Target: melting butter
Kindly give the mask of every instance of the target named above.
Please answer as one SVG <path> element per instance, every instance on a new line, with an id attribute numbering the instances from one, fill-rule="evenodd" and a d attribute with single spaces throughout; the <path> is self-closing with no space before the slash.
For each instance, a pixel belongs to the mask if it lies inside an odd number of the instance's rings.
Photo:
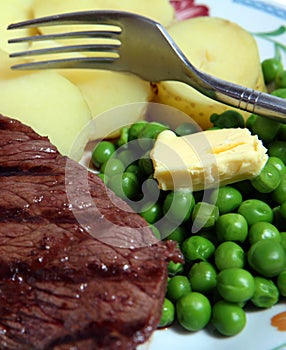
<path id="1" fill-rule="evenodd" d="M 268 158 L 266 149 L 256 135 L 252 135 L 248 129 L 240 128 L 232 128 L 228 129 L 208 130 L 180 137 L 176 136 L 174 132 L 167 130 L 160 133 L 150 154 L 154 168 L 154 178 L 157 179 L 160 188 L 164 190 L 171 190 L 183 188 L 189 188 L 195 191 L 216 187 L 256 177 L 260 173 Z"/>

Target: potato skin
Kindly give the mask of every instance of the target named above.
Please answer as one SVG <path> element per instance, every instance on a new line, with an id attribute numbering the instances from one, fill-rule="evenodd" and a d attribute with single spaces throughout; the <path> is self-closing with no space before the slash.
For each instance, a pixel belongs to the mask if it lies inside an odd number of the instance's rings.
<path id="1" fill-rule="evenodd" d="M 256 42 L 252 36 L 245 30 L 237 24 L 221 18 L 211 17 L 197 17 L 173 24 L 168 29 L 169 33 L 180 48 L 194 66 L 201 70 L 225 80 L 254 89 L 265 91 L 265 86 L 262 74 L 260 59 Z M 160 103 L 167 104 L 179 109 L 193 118 L 204 130 L 212 125 L 208 119 L 212 113 L 221 113 L 230 107 L 218 102 L 209 99 L 185 84 L 173 81 L 159 82 L 156 87 L 156 101 Z M 241 112 L 246 119 L 249 115 L 247 112 Z"/>

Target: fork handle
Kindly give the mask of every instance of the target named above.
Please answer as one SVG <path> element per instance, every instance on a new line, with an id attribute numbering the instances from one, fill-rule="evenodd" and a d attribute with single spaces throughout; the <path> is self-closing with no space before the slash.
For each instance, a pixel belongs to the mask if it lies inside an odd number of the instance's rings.
<path id="1" fill-rule="evenodd" d="M 274 120 L 279 122 L 286 123 L 286 99 L 281 98 L 273 95 L 241 86 L 229 83 L 224 83 L 222 90 L 217 89 L 216 94 L 218 101 L 231 105 L 240 109 L 263 116 Z"/>
<path id="2" fill-rule="evenodd" d="M 215 100 L 242 110 L 257 114 L 279 122 L 286 123 L 286 99 L 282 98 L 266 93 L 248 88 L 229 82 L 223 80 L 205 73 L 197 71 L 197 78 L 194 85 L 194 77 L 192 71 L 191 76 L 185 75 L 186 78 L 185 83 L 191 85 L 205 95 Z"/>

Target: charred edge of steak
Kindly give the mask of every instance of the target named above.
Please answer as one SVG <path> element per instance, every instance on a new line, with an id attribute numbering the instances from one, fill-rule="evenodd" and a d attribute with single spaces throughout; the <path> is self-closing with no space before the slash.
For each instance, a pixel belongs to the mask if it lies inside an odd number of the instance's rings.
<path id="1" fill-rule="evenodd" d="M 48 139 L 37 134 L 30 128 L 15 120 L 0 115 L 0 322 L 0 348 L 13 350 L 48 349 L 62 350 L 74 348 L 79 349 L 135 349 L 136 345 L 145 342 L 156 328 L 160 318 L 167 280 L 167 261 L 179 262 L 183 260 L 174 241 L 163 243 L 155 240 L 144 219 L 132 211 L 128 205 L 112 193 L 96 175 L 89 173 L 77 163 L 61 156 Z"/>

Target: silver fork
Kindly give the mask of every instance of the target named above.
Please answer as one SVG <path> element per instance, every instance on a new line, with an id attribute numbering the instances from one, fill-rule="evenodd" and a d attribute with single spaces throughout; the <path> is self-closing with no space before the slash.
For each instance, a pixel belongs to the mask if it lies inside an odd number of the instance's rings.
<path id="1" fill-rule="evenodd" d="M 64 58 L 42 61 L 29 62 L 12 66 L 12 69 L 25 70 L 67 68 L 78 68 L 101 69 L 132 73 L 147 81 L 156 82 L 170 80 L 184 82 L 210 98 L 231 106 L 253 113 L 261 115 L 280 122 L 286 123 L 286 99 L 281 98 L 222 80 L 199 70 L 191 64 L 170 36 L 164 27 L 151 19 L 127 12 L 103 11 L 86 11 L 55 15 L 21 22 L 9 25 L 7 29 L 27 28 L 58 25 L 75 24 L 108 25 L 108 30 L 100 30 L 73 32 L 34 36 L 11 39 L 8 43 L 30 42 L 44 40 L 53 40 L 73 38 L 100 38 L 111 39 L 110 43 L 101 43 L 74 45 L 12 53 L 11 57 L 25 57 L 37 55 L 48 55 L 53 53 L 82 52 L 88 52 L 101 53 L 101 57 L 92 57 Z"/>

